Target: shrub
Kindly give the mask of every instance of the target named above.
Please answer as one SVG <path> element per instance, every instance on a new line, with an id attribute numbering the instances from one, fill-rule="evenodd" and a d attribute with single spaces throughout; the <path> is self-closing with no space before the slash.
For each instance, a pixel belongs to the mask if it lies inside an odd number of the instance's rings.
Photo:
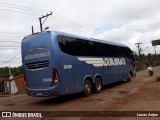
<path id="1" fill-rule="evenodd" d="M 160 61 L 157 61 L 156 64 L 156 66 L 160 66 Z"/>
<path id="2" fill-rule="evenodd" d="M 158 76 L 156 80 L 156 82 L 160 82 L 160 76 Z"/>
<path id="3" fill-rule="evenodd" d="M 145 69 L 141 67 L 136 67 L 136 72 L 143 70 Z"/>

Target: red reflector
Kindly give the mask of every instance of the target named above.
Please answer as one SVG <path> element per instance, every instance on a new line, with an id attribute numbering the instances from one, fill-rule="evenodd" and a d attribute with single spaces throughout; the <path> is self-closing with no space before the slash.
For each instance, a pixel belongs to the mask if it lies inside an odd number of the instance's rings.
<path id="1" fill-rule="evenodd" d="M 53 77 L 52 82 L 51 86 L 54 86 L 60 83 L 60 80 L 57 69 L 53 69 L 53 76 L 52 79 Z"/>

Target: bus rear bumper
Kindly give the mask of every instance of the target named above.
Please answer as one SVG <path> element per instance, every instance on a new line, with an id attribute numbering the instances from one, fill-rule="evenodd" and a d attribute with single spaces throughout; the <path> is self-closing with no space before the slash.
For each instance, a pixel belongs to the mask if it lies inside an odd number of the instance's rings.
<path id="1" fill-rule="evenodd" d="M 39 97 L 44 97 L 57 96 L 61 95 L 61 93 L 59 93 L 59 92 L 55 87 L 51 87 L 47 89 L 36 89 L 26 88 L 26 91 L 28 96 Z"/>

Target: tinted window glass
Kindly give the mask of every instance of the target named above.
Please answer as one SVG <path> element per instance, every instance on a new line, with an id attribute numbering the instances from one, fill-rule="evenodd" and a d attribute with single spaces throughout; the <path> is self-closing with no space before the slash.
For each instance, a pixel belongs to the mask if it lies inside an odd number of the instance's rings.
<path id="1" fill-rule="evenodd" d="M 80 56 L 98 56 L 105 57 L 103 56 L 112 57 L 127 57 L 129 58 L 131 51 L 129 48 L 125 47 L 118 46 L 107 44 L 102 43 L 98 42 L 85 40 L 77 38 L 70 37 L 66 36 L 62 36 L 61 35 L 57 36 L 57 37 L 60 48 L 63 52 L 71 55 Z"/>

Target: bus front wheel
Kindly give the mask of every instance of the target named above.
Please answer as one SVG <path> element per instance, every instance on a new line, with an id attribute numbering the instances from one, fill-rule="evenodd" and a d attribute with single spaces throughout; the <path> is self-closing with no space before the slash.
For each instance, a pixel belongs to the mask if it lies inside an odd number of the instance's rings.
<path id="1" fill-rule="evenodd" d="M 89 80 L 85 80 L 84 87 L 84 96 L 87 97 L 91 95 L 92 91 L 92 85 L 90 81 Z"/>
<path id="2" fill-rule="evenodd" d="M 94 89 L 95 93 L 98 93 L 102 91 L 102 84 L 103 86 L 102 81 L 100 78 L 96 78 L 95 80 Z"/>

